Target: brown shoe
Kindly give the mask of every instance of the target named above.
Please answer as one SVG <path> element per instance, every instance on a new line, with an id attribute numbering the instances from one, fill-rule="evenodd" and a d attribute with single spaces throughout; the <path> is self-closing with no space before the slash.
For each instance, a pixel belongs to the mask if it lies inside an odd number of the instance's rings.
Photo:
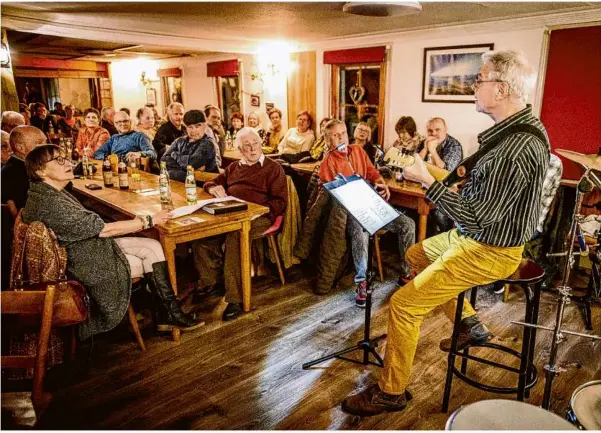
<path id="1" fill-rule="evenodd" d="M 493 338 L 493 334 L 487 329 L 485 325 L 480 322 L 478 316 L 472 316 L 462 320 L 459 331 L 457 349 L 459 351 L 471 346 L 485 343 Z M 451 348 L 452 338 L 442 339 L 439 345 L 440 349 L 445 352 L 450 352 Z"/>
<path id="2" fill-rule="evenodd" d="M 391 412 L 402 411 L 407 406 L 407 402 L 412 399 L 412 395 L 407 391 L 400 395 L 390 395 L 380 390 L 378 384 L 374 384 L 358 394 L 346 398 L 342 403 L 342 410 L 348 413 L 359 416 L 371 416 L 387 412 Z"/>

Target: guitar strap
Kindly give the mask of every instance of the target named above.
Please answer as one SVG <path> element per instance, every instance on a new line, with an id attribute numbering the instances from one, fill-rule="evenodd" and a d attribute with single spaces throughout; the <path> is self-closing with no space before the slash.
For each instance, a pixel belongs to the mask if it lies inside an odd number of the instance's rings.
<path id="1" fill-rule="evenodd" d="M 548 144 L 548 140 L 543 132 L 535 126 L 528 124 L 518 124 L 508 127 L 503 134 L 500 134 L 484 146 L 481 146 L 477 152 L 460 162 L 458 166 L 446 176 L 442 182 L 447 188 L 464 180 L 475 166 L 483 157 L 494 149 L 504 140 L 513 134 L 522 133 L 533 135 L 541 141 Z"/>

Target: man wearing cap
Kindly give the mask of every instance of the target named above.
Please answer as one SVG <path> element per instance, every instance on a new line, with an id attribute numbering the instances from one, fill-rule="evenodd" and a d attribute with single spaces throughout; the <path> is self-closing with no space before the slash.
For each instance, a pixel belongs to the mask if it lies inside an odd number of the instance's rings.
<path id="1" fill-rule="evenodd" d="M 191 110 L 186 112 L 183 119 L 186 135 L 175 139 L 160 161 L 166 162 L 167 169 L 171 178 L 183 182 L 185 181 L 187 170 L 187 166 L 191 165 L 195 170 L 200 169 L 207 172 L 218 172 L 217 168 L 215 147 L 212 139 L 207 133 L 208 127 L 206 121 L 205 114 L 199 110 Z"/>

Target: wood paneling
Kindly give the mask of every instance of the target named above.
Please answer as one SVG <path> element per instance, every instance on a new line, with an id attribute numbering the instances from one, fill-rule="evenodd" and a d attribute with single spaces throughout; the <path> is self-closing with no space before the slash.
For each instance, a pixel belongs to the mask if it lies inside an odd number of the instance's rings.
<path id="1" fill-rule="evenodd" d="M 452 326 L 438 307 L 426 317 L 422 327 L 409 389 L 414 397 L 405 411 L 366 418 L 355 417 L 341 412 L 340 403 L 349 394 L 362 389 L 378 377 L 380 368 L 333 360 L 308 371 L 301 370 L 302 363 L 354 344 L 363 337 L 363 311 L 355 307 L 352 274 L 348 272 L 330 295 L 318 296 L 312 293 L 312 280 L 295 271 L 289 278 L 294 281 L 281 287 L 276 274 L 252 280 L 256 309 L 231 322 L 220 321 L 224 305 L 219 297 L 211 297 L 194 307 L 208 324 L 196 331 L 183 334 L 181 345 L 175 345 L 164 337 L 152 335 L 150 321 L 142 328 L 148 351 L 139 352 L 126 329 L 96 336 L 89 372 L 86 377 L 61 386 L 40 425 L 40 429 L 192 429 L 364 430 L 443 429 L 448 416 L 461 405 L 492 398 L 511 398 L 474 389 L 459 381 L 454 381 L 449 414 L 440 413 L 447 357 L 438 347 L 439 341 L 451 335 Z M 566 371 L 554 380 L 552 411 L 563 417 L 572 392 L 581 384 L 601 377 L 601 345 L 569 336 L 561 346 L 559 357 Z M 496 336 L 493 341 L 516 349 L 520 347 L 522 328 L 509 322 L 523 319 L 525 302 L 522 292 L 516 289 L 511 292 L 509 303 L 493 303 L 491 297 L 479 298 L 478 313 Z M 386 332 L 389 296 L 397 290 L 398 251 L 382 251 L 388 279 L 375 285 L 372 329 L 374 337 Z M 514 384 L 515 374 L 469 363 L 468 372 L 490 383 Z M 535 364 L 541 376 L 548 359 L 551 333 L 538 331 Z M 544 291 L 541 302 L 539 324 L 553 326 L 557 295 Z M 586 333 L 577 305 L 571 304 L 566 307 L 565 328 Z M 534 388 L 528 403 L 541 405 L 544 382 L 542 377 Z M 593 304 L 593 324 L 597 334 L 601 318 L 598 304 Z M 498 352 L 491 359 L 516 364 L 516 360 Z M 385 341 L 377 352 L 384 354 Z"/>
<path id="2" fill-rule="evenodd" d="M 19 54 L 14 54 L 12 57 L 13 66 L 19 68 L 33 68 L 50 69 L 73 70 L 91 71 L 106 72 L 108 69 L 108 64 L 104 63 L 88 61 L 66 60 L 59 60 L 43 58 Z"/>
<path id="3" fill-rule="evenodd" d="M 15 68 L 15 76 L 20 77 L 50 78 L 109 78 L 108 71 L 94 71 L 72 70 L 59 70 L 41 69 L 37 69 Z"/>
<path id="4" fill-rule="evenodd" d="M 157 72 L 157 76 L 160 77 L 181 77 L 182 73 L 180 68 L 169 68 L 165 69 L 158 69 Z"/>
<path id="5" fill-rule="evenodd" d="M 316 53 L 312 51 L 308 52 L 294 53 L 290 55 L 290 61 L 297 65 L 295 69 L 289 73 L 287 81 L 288 126 L 293 128 L 296 124 L 296 115 L 301 111 L 306 110 L 310 112 L 314 119 L 313 130 L 317 133 L 319 119 L 316 119 Z"/>

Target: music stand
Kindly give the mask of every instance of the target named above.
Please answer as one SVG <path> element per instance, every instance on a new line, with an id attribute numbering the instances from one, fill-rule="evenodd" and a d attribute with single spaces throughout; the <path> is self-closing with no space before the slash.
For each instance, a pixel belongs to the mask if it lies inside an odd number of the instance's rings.
<path id="1" fill-rule="evenodd" d="M 306 369 L 312 366 L 334 358 L 364 365 L 370 364 L 383 367 L 383 360 L 376 351 L 379 341 L 386 338 L 386 334 L 370 339 L 372 296 L 372 284 L 373 274 L 372 267 L 375 233 L 399 216 L 398 212 L 380 196 L 376 190 L 359 175 L 354 175 L 346 178 L 339 174 L 334 181 L 324 184 L 325 188 L 337 202 L 345 208 L 349 217 L 354 218 L 369 235 L 366 277 L 367 294 L 366 299 L 364 325 L 364 338 L 355 345 L 303 364 L 301 368 Z M 363 360 L 360 361 L 342 356 L 358 350 L 363 352 Z M 370 353 L 377 362 L 370 361 L 369 357 Z"/>

